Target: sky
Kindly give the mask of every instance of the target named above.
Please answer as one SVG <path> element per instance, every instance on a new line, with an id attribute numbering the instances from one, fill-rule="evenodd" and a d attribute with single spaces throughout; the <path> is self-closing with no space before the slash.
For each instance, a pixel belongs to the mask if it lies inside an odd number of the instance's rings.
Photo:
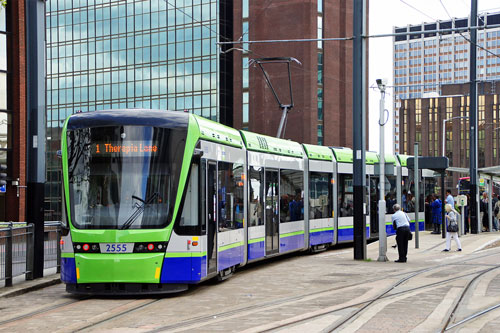
<path id="1" fill-rule="evenodd" d="M 369 0 L 369 35 L 391 33 L 394 26 L 405 26 L 409 24 L 419 24 L 423 22 L 432 22 L 438 20 L 446 20 L 450 18 L 443 7 L 444 6 L 452 17 L 467 17 L 470 12 L 471 0 L 442 0 L 442 5 L 440 0 Z M 393 57 L 393 38 L 388 36 L 383 38 L 370 38 L 369 43 L 369 79 L 368 86 L 376 87 L 376 79 L 386 78 L 388 87 L 386 91 L 385 108 L 389 111 L 390 117 L 384 128 L 385 138 L 385 152 L 388 154 L 393 152 L 393 91 L 392 87 L 393 81 L 392 61 Z M 367 120 L 369 125 L 369 143 L 367 148 L 372 151 L 379 151 L 379 134 L 380 128 L 378 124 L 379 115 L 380 92 L 377 88 L 369 88 L 369 116 Z M 493 12 L 500 11 L 500 0 L 478 0 L 478 12 Z"/>

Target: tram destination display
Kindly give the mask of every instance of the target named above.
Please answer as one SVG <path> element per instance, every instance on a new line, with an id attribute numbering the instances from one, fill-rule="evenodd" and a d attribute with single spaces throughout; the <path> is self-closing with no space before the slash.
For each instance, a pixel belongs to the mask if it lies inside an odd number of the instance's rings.
<path id="1" fill-rule="evenodd" d="M 101 156 L 118 155 L 135 157 L 139 156 L 150 155 L 157 153 L 160 149 L 158 144 L 146 141 L 129 141 L 125 143 L 117 142 L 96 142 L 91 144 L 91 154 L 95 156 Z"/>

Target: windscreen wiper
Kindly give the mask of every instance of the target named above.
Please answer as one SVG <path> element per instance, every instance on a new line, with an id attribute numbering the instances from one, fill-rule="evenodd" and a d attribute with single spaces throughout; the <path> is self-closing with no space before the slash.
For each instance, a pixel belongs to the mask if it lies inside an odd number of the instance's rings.
<path id="1" fill-rule="evenodd" d="M 151 203 L 155 198 L 159 196 L 159 192 L 154 192 L 150 197 L 145 200 L 135 196 L 132 196 L 132 198 L 136 199 L 142 202 L 142 204 L 140 204 L 136 203 L 136 206 L 134 211 L 120 228 L 121 230 L 130 228 L 130 227 L 138 217 L 142 214 L 145 209 L 146 205 Z"/>

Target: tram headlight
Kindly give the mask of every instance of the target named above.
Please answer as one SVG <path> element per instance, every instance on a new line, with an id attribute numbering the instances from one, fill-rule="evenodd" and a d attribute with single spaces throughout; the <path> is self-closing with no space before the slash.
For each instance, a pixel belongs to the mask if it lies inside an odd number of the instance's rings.
<path id="1" fill-rule="evenodd" d="M 167 242 L 148 242 L 146 243 L 135 243 L 133 252 L 136 253 L 158 253 L 165 252 L 165 251 L 167 247 Z"/>
<path id="2" fill-rule="evenodd" d="M 75 253 L 100 253 L 100 248 L 99 243 L 73 243 L 73 248 Z"/>

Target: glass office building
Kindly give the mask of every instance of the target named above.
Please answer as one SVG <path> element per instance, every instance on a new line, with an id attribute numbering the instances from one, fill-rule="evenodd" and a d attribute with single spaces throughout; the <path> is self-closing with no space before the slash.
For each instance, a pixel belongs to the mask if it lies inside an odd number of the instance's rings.
<path id="1" fill-rule="evenodd" d="M 60 163 L 56 153 L 60 146 L 60 134 L 64 119 L 73 113 L 115 108 L 132 108 L 165 109 L 189 112 L 219 121 L 220 99 L 218 86 L 221 82 L 219 66 L 221 62 L 216 44 L 221 28 L 220 22 L 227 22 L 219 16 L 220 0 L 152 0 L 148 1 L 116 0 L 48 0 L 46 4 L 47 74 L 47 154 L 46 219 L 60 219 Z"/>

